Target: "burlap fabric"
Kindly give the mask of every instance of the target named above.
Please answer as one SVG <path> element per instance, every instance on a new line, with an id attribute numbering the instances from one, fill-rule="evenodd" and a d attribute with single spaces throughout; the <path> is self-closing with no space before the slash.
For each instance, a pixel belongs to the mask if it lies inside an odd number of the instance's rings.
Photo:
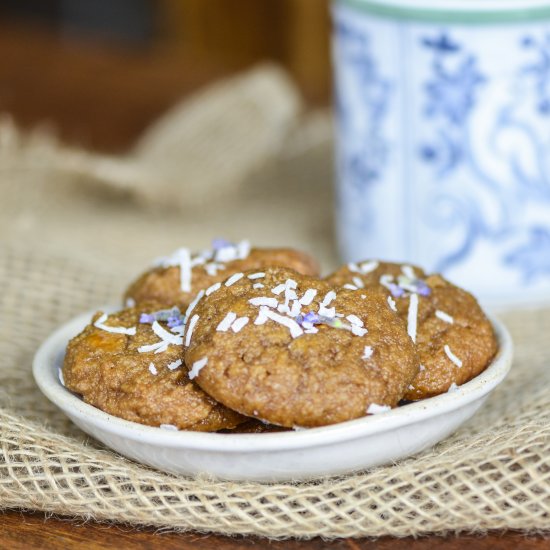
<path id="1" fill-rule="evenodd" d="M 194 199 L 187 203 L 182 189 L 174 209 L 161 200 L 156 207 L 141 199 L 128 178 L 122 190 L 118 171 L 109 186 L 110 168 L 121 162 L 131 167 L 133 160 L 97 158 L 88 153 L 68 151 L 46 135 L 22 136 L 7 122 L 0 127 L 0 440 L 0 503 L 3 508 L 18 507 L 87 518 L 178 530 L 285 537 L 399 536 L 510 528 L 533 532 L 550 530 L 550 311 L 517 311 L 504 316 L 516 342 L 516 359 L 510 376 L 469 424 L 434 449 L 399 463 L 357 474 L 307 483 L 266 484 L 222 482 L 204 477 L 195 479 L 169 476 L 124 459 L 86 437 L 37 391 L 31 376 L 31 359 L 39 343 L 57 326 L 81 311 L 118 300 L 125 283 L 152 257 L 181 244 L 204 246 L 213 235 L 240 238 L 248 235 L 261 244 L 291 244 L 307 248 L 320 257 L 326 269 L 336 262 L 332 244 L 332 212 L 329 124 L 324 116 L 302 118 L 305 132 L 299 133 L 283 108 L 277 133 L 286 125 L 288 137 L 283 148 L 279 140 L 262 169 L 249 158 L 241 165 L 243 180 L 237 186 L 234 174 L 227 180 L 219 176 L 213 189 L 203 191 L 200 209 Z M 288 102 L 289 85 L 268 71 L 263 84 L 271 89 L 270 101 Z M 263 121 L 262 110 L 270 106 L 260 100 L 254 122 Z M 230 190 L 221 201 L 215 198 L 224 185 Z M 166 193 L 172 181 L 168 176 L 159 187 Z M 193 109 L 206 108 L 198 99 Z M 225 100 L 219 88 L 217 101 Z"/>

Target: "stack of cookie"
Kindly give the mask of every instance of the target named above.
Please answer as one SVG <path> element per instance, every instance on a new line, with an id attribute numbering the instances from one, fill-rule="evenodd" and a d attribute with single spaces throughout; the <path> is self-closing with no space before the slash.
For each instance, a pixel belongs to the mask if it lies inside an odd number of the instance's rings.
<path id="1" fill-rule="evenodd" d="M 428 275 L 415 266 L 368 261 L 346 265 L 324 279 L 319 277 L 317 263 L 307 254 L 288 249 L 251 249 L 247 241 L 235 244 L 218 239 L 212 248 L 193 255 L 186 248 L 160 260 L 129 287 L 125 295 L 126 309 L 113 314 L 97 313 L 82 333 L 69 342 L 63 369 L 63 383 L 87 402 L 111 414 L 132 421 L 173 430 L 261 432 L 271 430 L 323 426 L 383 412 L 408 401 L 428 398 L 456 388 L 486 369 L 498 347 L 492 327 L 473 296 L 437 275 Z"/>

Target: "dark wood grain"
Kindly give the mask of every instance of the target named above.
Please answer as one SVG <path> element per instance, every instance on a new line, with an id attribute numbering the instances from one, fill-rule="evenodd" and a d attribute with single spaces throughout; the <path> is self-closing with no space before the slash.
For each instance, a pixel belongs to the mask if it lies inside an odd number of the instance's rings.
<path id="1" fill-rule="evenodd" d="M 268 548 L 272 550 L 319 550 L 323 549 L 344 550 L 431 550 L 435 548 L 446 550 L 463 550 L 467 548 L 474 550 L 541 550 L 550 548 L 550 538 L 538 537 L 527 537 L 518 533 L 494 534 L 482 537 L 471 536 L 453 537 L 428 537 L 417 539 L 408 538 L 398 539 L 386 537 L 377 540 L 343 539 L 329 542 L 318 539 L 307 541 L 268 541 L 256 538 L 209 536 L 190 533 L 162 533 L 147 529 L 140 530 L 124 527 L 103 525 L 98 523 L 55 518 L 46 519 L 44 514 L 9 511 L 0 515 L 0 547 L 12 550 L 47 550 L 59 548 L 69 550 L 77 549 L 100 550 L 111 548 L 141 550 L 210 550 L 214 548 L 218 550 L 240 550 Z"/>

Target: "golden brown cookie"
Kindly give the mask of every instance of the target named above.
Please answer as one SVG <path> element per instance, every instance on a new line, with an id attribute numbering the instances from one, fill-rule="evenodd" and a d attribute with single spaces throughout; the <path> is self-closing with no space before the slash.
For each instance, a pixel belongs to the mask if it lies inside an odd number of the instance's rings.
<path id="1" fill-rule="evenodd" d="M 360 288 L 356 292 L 361 294 L 363 288 L 386 288 L 388 302 L 407 323 L 409 333 L 416 343 L 421 366 L 420 371 L 405 393 L 404 400 L 417 400 L 441 394 L 472 379 L 487 367 L 497 351 L 497 342 L 491 324 L 472 295 L 447 281 L 439 275 L 426 276 L 423 270 L 415 266 L 401 264 L 367 261 L 342 267 L 326 279 L 329 283 Z M 369 266 L 365 271 L 360 267 Z"/>
<path id="2" fill-rule="evenodd" d="M 366 290 L 362 299 L 354 292 L 346 290 L 335 291 L 331 285 L 317 278 L 301 275 L 287 268 L 265 268 L 260 274 L 250 271 L 231 279 L 197 303 L 187 324 L 184 343 L 188 346 L 185 356 L 191 376 L 206 392 L 225 405 L 243 414 L 285 427 L 310 427 L 338 423 L 395 406 L 418 371 L 418 362 L 413 344 L 407 334 L 405 325 L 388 304 L 385 292 L 378 289 Z"/>
<path id="3" fill-rule="evenodd" d="M 134 422 L 171 429 L 182 429 L 198 431 L 214 431 L 225 428 L 233 428 L 247 419 L 224 407 L 205 394 L 196 384 L 189 380 L 187 370 L 183 364 L 182 329 L 182 317 L 177 309 L 171 311 L 159 312 L 159 306 L 150 304 L 143 307 L 127 309 L 108 316 L 98 312 L 85 330 L 69 342 L 64 362 L 63 375 L 65 387 L 83 396 L 84 401 L 108 413 Z"/>
<path id="4" fill-rule="evenodd" d="M 312 257 L 302 252 L 290 249 L 251 249 L 246 240 L 234 245 L 225 241 L 214 241 L 214 248 L 192 255 L 188 250 L 183 248 L 176 251 L 169 257 L 159 260 L 158 265 L 143 274 L 129 286 L 125 294 L 126 303 L 132 305 L 152 300 L 167 304 L 177 304 L 184 312 L 199 291 L 204 290 L 234 274 L 253 269 L 261 269 L 267 266 L 286 266 L 306 275 L 318 275 L 318 265 Z"/>

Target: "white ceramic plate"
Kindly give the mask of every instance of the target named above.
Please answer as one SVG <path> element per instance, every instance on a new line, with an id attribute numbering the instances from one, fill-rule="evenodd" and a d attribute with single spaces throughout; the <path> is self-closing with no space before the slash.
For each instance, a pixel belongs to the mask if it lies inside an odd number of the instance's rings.
<path id="1" fill-rule="evenodd" d="M 67 343 L 89 323 L 91 312 L 74 319 L 57 330 L 40 347 L 34 359 L 33 374 L 42 392 L 84 431 L 119 453 L 139 462 L 170 473 L 191 475 L 203 472 L 223 479 L 273 481 L 300 480 L 361 470 L 407 457 L 428 448 L 451 434 L 477 411 L 491 392 L 505 377 L 511 366 L 513 346 L 509 333 L 499 321 L 493 321 L 500 346 L 497 356 L 485 371 L 456 391 L 394 409 L 388 412 L 329 426 L 298 431 L 257 434 L 229 434 L 171 431 L 122 420 L 85 403 L 78 397 L 63 387 L 58 376 Z"/>

